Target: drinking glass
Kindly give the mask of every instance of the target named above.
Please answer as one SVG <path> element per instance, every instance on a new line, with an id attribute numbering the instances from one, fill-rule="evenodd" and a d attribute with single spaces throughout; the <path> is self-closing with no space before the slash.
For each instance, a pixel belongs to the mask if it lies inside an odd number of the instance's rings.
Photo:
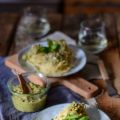
<path id="1" fill-rule="evenodd" d="M 79 38 L 78 45 L 82 47 L 85 51 L 90 52 L 94 54 L 100 53 L 101 52 L 107 47 L 108 43 L 108 41 L 106 37 L 105 30 L 105 25 L 103 21 L 99 18 L 92 18 L 90 19 L 89 19 L 85 21 L 83 21 L 80 25 Z"/>
<path id="2" fill-rule="evenodd" d="M 38 38 L 46 34 L 47 34 L 50 29 L 50 24 L 47 17 L 46 10 L 46 9 L 39 6 L 33 6 L 31 7 L 27 7 L 24 11 L 24 13 L 22 17 L 20 22 L 22 22 L 19 24 L 23 25 L 24 28 L 26 33 L 27 33 L 33 37 L 37 37 L 35 38 L 39 37 Z"/>

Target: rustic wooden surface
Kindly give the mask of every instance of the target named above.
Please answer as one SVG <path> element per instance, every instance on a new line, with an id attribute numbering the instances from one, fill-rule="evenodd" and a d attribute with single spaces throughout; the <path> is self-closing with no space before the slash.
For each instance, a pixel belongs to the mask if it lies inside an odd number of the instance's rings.
<path id="1" fill-rule="evenodd" d="M 3 56 L 7 56 L 17 52 L 21 48 L 19 41 L 17 41 L 19 44 L 16 45 L 15 33 L 16 33 L 15 28 L 16 30 L 16 22 L 17 22 L 20 15 L 19 14 L 9 13 L 10 14 L 4 13 L 0 14 L 0 27 L 1 25 L 0 34 L 0 55 Z M 73 38 L 77 41 L 78 39 L 78 34 L 79 30 L 80 22 L 87 18 L 88 16 L 84 14 L 76 15 L 78 16 L 67 15 L 53 14 L 49 14 L 49 18 L 52 28 L 50 32 L 48 33 L 58 30 L 62 31 Z M 106 29 L 107 37 L 110 43 L 115 44 L 118 48 L 120 37 L 120 15 L 119 13 L 113 14 L 103 13 L 105 14 L 101 14 L 101 16 L 105 22 L 106 26 Z M 108 114 L 112 120 L 120 120 L 120 98 L 113 98 L 109 97 L 106 90 L 105 90 L 104 94 L 97 99 L 99 104 L 100 108 Z M 120 94 L 120 72 L 119 74 L 120 68 L 120 60 L 119 56 L 118 51 L 117 49 L 108 49 L 102 53 L 101 56 L 104 60 L 106 64 L 107 63 L 110 62 L 113 67 L 113 71 L 114 70 L 116 71 L 112 73 L 117 77 L 112 82 Z M 101 80 L 99 80 L 94 83 L 96 84 L 104 89 L 105 89 L 105 86 L 103 81 Z M 25 45 L 23 41 L 22 47 L 26 46 Z M 26 40 L 28 44 L 29 44 L 29 40 Z M 117 67 L 117 72 L 116 70 Z"/>
<path id="2" fill-rule="evenodd" d="M 0 13 L 0 55 L 4 55 L 3 56 L 8 54 L 9 52 L 9 51 L 11 44 L 13 38 L 12 37 L 11 39 L 12 35 L 13 30 L 18 18 L 18 15 L 13 13 L 9 14 L 10 13 Z"/>
<path id="3" fill-rule="evenodd" d="M 120 1 L 118 0 L 64 0 L 64 5 L 65 5 L 64 9 L 64 13 L 71 14 L 77 13 L 75 14 L 84 13 L 99 13 L 97 12 L 102 13 L 109 12 L 114 13 L 119 11 L 120 13 Z"/>

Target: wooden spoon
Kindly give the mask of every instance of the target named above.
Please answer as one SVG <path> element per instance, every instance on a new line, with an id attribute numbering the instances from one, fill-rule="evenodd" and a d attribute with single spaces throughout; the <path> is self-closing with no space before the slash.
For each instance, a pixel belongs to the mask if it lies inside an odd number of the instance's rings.
<path id="1" fill-rule="evenodd" d="M 30 91 L 26 83 L 26 82 L 21 73 L 19 73 L 14 69 L 12 69 L 12 71 L 17 77 L 19 81 L 21 88 L 23 92 L 23 94 L 27 94 L 31 92 Z"/>
<path id="2" fill-rule="evenodd" d="M 23 92 L 23 94 L 27 94 L 31 92 L 30 91 L 26 83 L 26 82 L 23 77 L 22 74 L 17 74 L 17 77 L 18 79 Z"/>

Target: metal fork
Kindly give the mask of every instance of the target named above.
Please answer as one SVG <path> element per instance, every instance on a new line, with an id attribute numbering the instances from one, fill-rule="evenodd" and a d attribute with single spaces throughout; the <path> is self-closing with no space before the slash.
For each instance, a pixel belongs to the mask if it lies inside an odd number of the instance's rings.
<path id="1" fill-rule="evenodd" d="M 12 113 L 8 115 L 8 119 L 11 120 L 20 120 L 19 115 L 16 113 Z"/>
<path id="2" fill-rule="evenodd" d="M 97 98 L 98 98 L 103 95 L 104 91 L 103 89 L 101 92 L 102 93 L 100 93 L 95 97 L 87 99 L 81 98 L 81 100 L 85 103 L 89 105 L 88 109 L 87 110 L 89 116 L 91 116 L 91 114 L 93 114 L 94 112 L 94 114 L 93 118 L 89 118 L 95 120 L 101 120 L 101 114 L 100 116 L 99 106 L 97 102 Z"/>

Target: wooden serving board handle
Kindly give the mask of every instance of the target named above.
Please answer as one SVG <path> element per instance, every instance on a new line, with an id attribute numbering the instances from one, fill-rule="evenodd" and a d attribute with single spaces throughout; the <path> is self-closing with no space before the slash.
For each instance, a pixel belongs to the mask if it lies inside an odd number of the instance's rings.
<path id="1" fill-rule="evenodd" d="M 51 82 L 51 87 L 53 87 L 57 85 L 63 85 L 65 86 L 76 93 L 84 97 L 85 98 L 90 98 L 94 96 L 98 93 L 98 87 L 86 80 L 80 77 L 82 76 L 78 75 L 74 75 L 74 76 L 59 78 L 49 78 L 50 84 Z M 17 62 L 17 55 L 15 55 L 8 57 L 5 61 L 6 66 L 7 66 L 12 69 L 16 69 L 18 72 L 23 73 L 26 71 L 22 69 Z M 35 83 L 38 84 L 42 84 L 39 79 L 37 79 L 34 77 L 31 77 L 30 80 Z M 32 78 L 33 78 L 35 79 L 33 80 Z"/>
<path id="2" fill-rule="evenodd" d="M 93 84 L 82 78 L 73 78 L 75 79 L 65 80 L 61 81 L 60 84 L 65 86 L 76 93 L 84 97 L 85 98 L 90 98 L 96 95 L 98 92 L 99 91 L 97 86 Z"/>

